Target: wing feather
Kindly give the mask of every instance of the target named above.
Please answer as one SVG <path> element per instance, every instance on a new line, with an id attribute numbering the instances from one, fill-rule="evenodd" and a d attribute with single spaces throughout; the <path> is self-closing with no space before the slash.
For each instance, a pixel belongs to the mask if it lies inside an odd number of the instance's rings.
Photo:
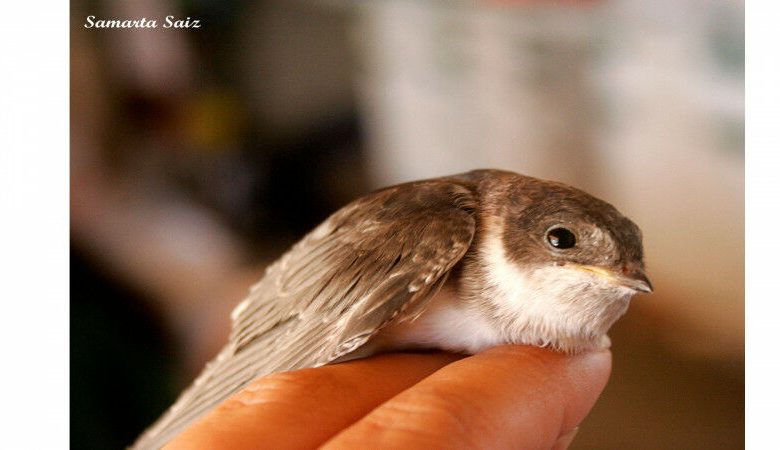
<path id="1" fill-rule="evenodd" d="M 475 231 L 475 221 L 472 213 L 475 200 L 469 188 L 457 183 L 442 179 L 405 184 L 383 190 L 353 202 L 335 213 L 296 244 L 282 257 L 268 268 L 264 277 L 252 287 L 248 296 L 232 313 L 233 325 L 229 343 L 168 411 L 138 439 L 134 448 L 159 448 L 182 429 L 257 377 L 275 372 L 324 365 L 349 353 L 361 346 L 391 320 L 408 320 L 417 316 L 426 302 L 443 284 L 449 271 L 468 250 Z"/>

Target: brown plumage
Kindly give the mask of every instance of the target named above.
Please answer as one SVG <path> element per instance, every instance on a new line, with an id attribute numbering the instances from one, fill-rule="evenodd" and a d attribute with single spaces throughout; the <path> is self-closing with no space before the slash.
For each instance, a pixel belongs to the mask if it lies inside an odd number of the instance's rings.
<path id="1" fill-rule="evenodd" d="M 651 290 L 643 271 L 640 230 L 610 205 L 571 187 L 502 171 L 482 170 L 454 176 L 408 183 L 376 191 L 343 207 L 302 239 L 270 267 L 233 314 L 233 326 L 228 344 L 168 411 L 134 443 L 135 448 L 159 448 L 189 424 L 259 376 L 275 372 L 322 365 L 379 351 L 413 347 L 433 347 L 469 352 L 506 342 L 546 345 L 568 352 L 598 346 L 609 327 L 627 308 L 628 299 L 636 290 Z M 550 240 L 577 239 L 572 248 L 553 248 Z M 448 295 L 436 295 L 446 283 Z"/>

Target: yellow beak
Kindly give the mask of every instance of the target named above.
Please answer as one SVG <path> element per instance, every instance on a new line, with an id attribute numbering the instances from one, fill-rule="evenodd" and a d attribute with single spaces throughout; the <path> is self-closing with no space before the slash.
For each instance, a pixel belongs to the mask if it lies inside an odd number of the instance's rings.
<path id="1" fill-rule="evenodd" d="M 634 267 L 627 269 L 622 273 L 596 266 L 589 265 L 571 264 L 570 267 L 585 272 L 591 273 L 601 277 L 605 278 L 611 282 L 644 293 L 649 293 L 653 291 L 653 286 L 642 267 Z"/>

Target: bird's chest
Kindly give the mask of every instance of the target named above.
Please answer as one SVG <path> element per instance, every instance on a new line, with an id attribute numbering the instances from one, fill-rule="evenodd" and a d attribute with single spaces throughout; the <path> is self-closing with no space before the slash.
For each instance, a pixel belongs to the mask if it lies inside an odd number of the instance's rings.
<path id="1" fill-rule="evenodd" d="M 434 348 L 457 352 L 476 353 L 487 348 L 508 342 L 498 327 L 459 299 L 453 289 L 445 287 L 432 299 L 421 315 L 414 320 L 389 325 L 374 337 L 371 342 L 376 350 L 387 351 L 407 349 Z"/>

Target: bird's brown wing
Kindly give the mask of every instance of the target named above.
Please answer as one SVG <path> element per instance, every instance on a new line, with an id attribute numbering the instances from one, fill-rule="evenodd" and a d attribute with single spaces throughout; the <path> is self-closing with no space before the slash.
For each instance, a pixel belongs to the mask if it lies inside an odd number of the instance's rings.
<path id="1" fill-rule="evenodd" d="M 473 211 L 476 201 L 468 187 L 444 179 L 405 184 L 382 190 L 353 202 L 335 213 L 301 240 L 279 260 L 268 268 L 263 279 L 253 286 L 249 295 L 233 312 L 233 326 L 229 343 L 168 411 L 135 444 L 136 448 L 158 448 L 193 421 L 257 377 L 271 373 L 327 364 L 359 347 L 391 320 L 407 320 L 416 316 L 429 298 L 442 286 L 449 271 L 463 256 L 470 246 L 475 230 Z"/>

